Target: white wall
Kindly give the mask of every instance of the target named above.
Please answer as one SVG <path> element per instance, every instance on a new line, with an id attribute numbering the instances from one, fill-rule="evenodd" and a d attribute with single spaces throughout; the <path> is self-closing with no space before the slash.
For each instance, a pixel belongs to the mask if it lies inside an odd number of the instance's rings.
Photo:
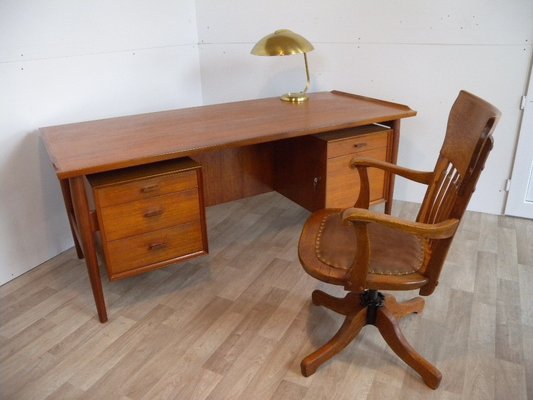
<path id="1" fill-rule="evenodd" d="M 54 0 L 0 0 L 0 264 L 0 285 L 73 245 L 58 183 L 37 133 L 37 127 L 196 105 L 202 104 L 195 0 L 158 0 L 149 2 L 140 0 L 90 1 Z"/>
<path id="2" fill-rule="evenodd" d="M 315 51 L 308 55 L 311 71 L 312 91 L 342 90 L 403 103 L 418 111 L 418 115 L 403 122 L 398 163 L 418 169 L 432 169 L 442 142 L 449 110 L 460 89 L 465 89 L 485 98 L 502 109 L 503 117 L 495 133 L 495 146 L 470 206 L 471 210 L 501 214 L 505 199 L 504 182 L 510 175 L 520 116 L 519 101 L 525 90 L 533 46 L 533 1 L 529 0 L 455 0 L 444 2 L 421 0 L 400 1 L 380 0 L 334 0 L 327 2 L 320 0 L 271 0 L 266 7 L 258 7 L 256 3 L 244 0 L 225 1 L 197 0 L 203 96 L 206 103 L 277 95 L 290 90 L 302 90 L 305 81 L 302 57 L 253 57 L 249 52 L 254 43 L 263 36 L 280 28 L 289 28 L 309 39 L 315 46 Z M 421 202 L 424 187 L 398 180 L 394 198 Z"/>
<path id="3" fill-rule="evenodd" d="M 448 111 L 459 89 L 465 88 L 500 106 L 504 116 L 496 133 L 496 145 L 471 207 L 476 210 L 500 214 L 504 201 L 503 182 L 509 176 L 517 133 L 519 97 L 524 93 L 533 44 L 533 3 L 529 0 L 454 0 L 447 2 L 371 0 L 292 0 L 272 0 L 267 3 L 239 0 L 99 0 L 83 1 L 61 0 L 0 0 L 0 285 L 72 245 L 58 183 L 37 134 L 37 128 L 42 126 L 195 105 L 277 95 L 285 91 L 302 89 L 305 83 L 302 57 L 269 58 L 249 56 L 250 49 L 259 38 L 279 28 L 291 28 L 315 43 L 316 50 L 309 55 L 313 91 L 338 89 L 406 103 L 419 112 L 418 116 L 403 123 L 399 162 L 415 168 L 431 168 L 441 143 Z M 422 192 L 419 187 L 398 182 L 396 198 L 418 201 Z"/>

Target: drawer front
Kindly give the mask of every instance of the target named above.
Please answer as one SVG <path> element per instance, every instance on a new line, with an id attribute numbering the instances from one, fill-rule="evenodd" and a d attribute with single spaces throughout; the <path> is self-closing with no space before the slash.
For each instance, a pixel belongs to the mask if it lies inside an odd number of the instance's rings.
<path id="1" fill-rule="evenodd" d="M 357 170 L 349 168 L 350 160 L 356 155 L 354 154 L 328 159 L 327 174 L 326 203 L 324 207 L 333 208 L 339 208 L 352 207 L 356 202 L 359 192 L 360 179 Z M 375 168 L 369 168 L 368 173 L 370 184 L 370 201 L 376 201 L 384 198 L 384 194 L 385 172 Z M 371 158 L 386 161 L 386 148 L 381 148 L 370 151 L 362 152 L 355 154 L 358 156 Z"/>
<path id="2" fill-rule="evenodd" d="M 154 264 L 161 263 L 165 261 L 171 261 L 177 258 L 204 250 L 202 238 L 202 232 L 200 220 L 196 220 L 188 223 L 119 240 L 112 241 L 107 243 L 107 253 L 106 255 L 107 267 L 111 277 L 119 273 L 128 271 L 129 272 L 139 268 L 148 269 Z"/>
<path id="3" fill-rule="evenodd" d="M 339 140 L 329 141 L 328 144 L 328 153 L 327 158 L 331 158 L 367 151 L 382 147 L 386 147 L 390 129 L 379 133 L 355 136 Z"/>
<path id="4" fill-rule="evenodd" d="M 100 219 L 101 229 L 105 241 L 111 241 L 176 225 L 200 219 L 200 206 L 197 188 L 184 191 L 178 192 L 108 207 L 104 207 L 100 209 Z"/>
<path id="5" fill-rule="evenodd" d="M 158 196 L 174 192 L 195 188 L 198 187 L 196 171 L 192 170 L 173 174 L 157 176 L 108 186 L 98 187 L 95 191 L 96 200 L 100 208 L 103 207 L 135 201 Z"/>

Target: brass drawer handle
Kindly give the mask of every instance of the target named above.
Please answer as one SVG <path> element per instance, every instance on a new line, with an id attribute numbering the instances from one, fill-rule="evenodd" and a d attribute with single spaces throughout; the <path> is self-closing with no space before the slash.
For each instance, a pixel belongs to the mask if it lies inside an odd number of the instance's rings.
<path id="1" fill-rule="evenodd" d="M 147 218 L 149 218 L 159 216 L 163 214 L 164 213 L 164 209 L 162 208 L 158 208 L 160 209 L 150 210 L 144 213 L 144 217 Z"/>
<path id="2" fill-rule="evenodd" d="M 151 185 L 145 186 L 140 189 L 140 192 L 143 193 L 149 193 L 155 191 L 159 189 L 159 185 L 157 184 L 153 184 Z"/>
<path id="3" fill-rule="evenodd" d="M 357 143 L 353 145 L 353 147 L 358 148 L 366 147 L 367 145 L 368 144 L 364 142 L 362 143 Z"/>
<path id="4" fill-rule="evenodd" d="M 156 242 L 158 243 L 153 243 L 148 246 L 149 250 L 156 250 L 163 249 L 169 246 L 168 245 L 168 244 L 164 242 Z"/>

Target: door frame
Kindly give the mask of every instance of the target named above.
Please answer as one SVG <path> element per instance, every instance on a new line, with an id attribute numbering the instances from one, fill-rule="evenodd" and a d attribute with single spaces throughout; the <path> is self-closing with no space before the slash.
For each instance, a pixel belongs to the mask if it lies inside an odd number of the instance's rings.
<path id="1" fill-rule="evenodd" d="M 526 218 L 533 219 L 533 135 L 533 59 L 532 61 L 527 93 L 523 102 L 524 107 L 523 110 L 515 156 L 507 199 L 504 213 L 508 215 Z M 527 199 L 528 191 L 531 198 Z"/>

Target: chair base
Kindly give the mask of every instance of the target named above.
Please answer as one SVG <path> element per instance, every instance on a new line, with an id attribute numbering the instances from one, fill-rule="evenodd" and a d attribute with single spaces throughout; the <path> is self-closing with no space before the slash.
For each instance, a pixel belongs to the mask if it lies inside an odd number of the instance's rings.
<path id="1" fill-rule="evenodd" d="M 369 290 L 362 293 L 349 292 L 344 298 L 337 298 L 319 290 L 315 290 L 312 295 L 312 300 L 315 305 L 323 306 L 345 316 L 344 322 L 333 338 L 320 348 L 303 359 L 301 366 L 302 374 L 307 377 L 313 374 L 318 367 L 345 348 L 358 334 L 364 326 L 370 324 L 376 326 L 387 343 L 395 353 L 421 376 L 426 385 L 435 390 L 439 386 L 442 376 L 439 370 L 422 357 L 407 341 L 399 329 L 398 321 L 409 314 L 416 313 L 421 313 L 424 307 L 424 301 L 420 296 L 405 302 L 398 303 L 394 297 L 389 295 L 384 295 L 374 290 Z"/>

